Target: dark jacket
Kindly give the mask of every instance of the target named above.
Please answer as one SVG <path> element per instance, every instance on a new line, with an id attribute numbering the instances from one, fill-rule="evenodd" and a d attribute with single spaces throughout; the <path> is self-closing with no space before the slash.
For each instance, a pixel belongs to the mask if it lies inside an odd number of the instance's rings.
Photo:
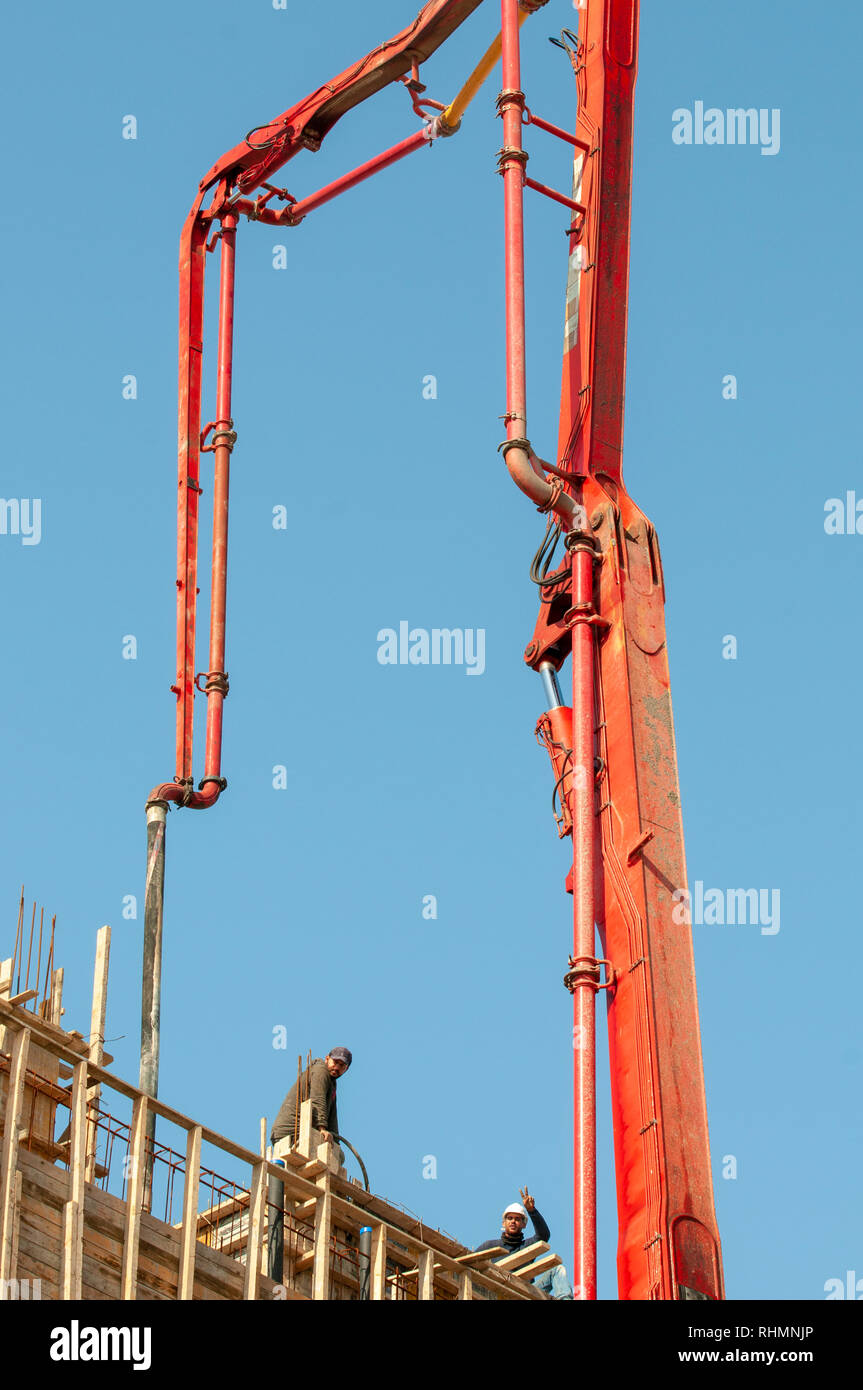
<path id="1" fill-rule="evenodd" d="M 326 1130 L 333 1134 L 338 1134 L 336 1091 L 336 1079 L 330 1076 L 324 1059 L 314 1059 L 285 1097 L 272 1127 L 271 1140 L 275 1142 L 285 1137 L 296 1139 L 296 1120 L 299 1113 L 298 1090 L 299 1085 L 299 1102 L 310 1097 L 312 1104 L 312 1126 Z"/>
<path id="2" fill-rule="evenodd" d="M 477 1251 L 501 1246 L 510 1252 L 514 1252 L 526 1245 L 538 1240 L 548 1242 L 550 1238 L 550 1229 L 540 1213 L 534 1206 L 533 1211 L 528 1213 L 533 1226 L 534 1233 L 530 1240 L 525 1240 L 524 1229 L 513 1236 L 508 1235 L 501 1231 L 499 1238 L 486 1241 L 476 1247 Z"/>

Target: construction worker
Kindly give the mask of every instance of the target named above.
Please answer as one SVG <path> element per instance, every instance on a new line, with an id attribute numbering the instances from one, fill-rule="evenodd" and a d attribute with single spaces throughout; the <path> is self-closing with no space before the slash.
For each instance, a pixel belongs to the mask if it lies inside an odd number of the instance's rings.
<path id="1" fill-rule="evenodd" d="M 344 1047 L 335 1047 L 323 1058 L 313 1060 L 287 1094 L 274 1121 L 271 1134 L 272 1144 L 285 1137 L 296 1140 L 300 1102 L 310 1098 L 312 1106 L 312 1125 L 320 1131 L 321 1142 L 338 1136 L 338 1125 L 336 1091 L 337 1080 L 351 1066 L 352 1056 L 350 1050 Z"/>
<path id="2" fill-rule="evenodd" d="M 344 1047 L 332 1048 L 325 1058 L 313 1060 L 294 1084 L 283 1101 L 273 1125 L 270 1138 L 273 1144 L 286 1137 L 296 1141 L 300 1104 L 308 1098 L 312 1102 L 312 1126 L 318 1129 L 320 1142 L 339 1139 L 336 1094 L 337 1079 L 348 1069 L 352 1061 L 351 1051 Z M 279 1285 L 283 1279 L 284 1203 L 284 1189 L 278 1179 L 270 1175 L 268 1179 L 268 1202 L 270 1210 L 268 1245 L 268 1274 Z M 337 1148 L 336 1155 L 340 1164 L 344 1161 L 341 1149 Z M 284 1167 L 284 1159 L 277 1159 L 277 1163 Z"/>
<path id="3" fill-rule="evenodd" d="M 477 1251 L 503 1246 L 508 1253 L 513 1253 L 533 1241 L 525 1241 L 524 1232 L 529 1216 L 533 1227 L 533 1240 L 546 1242 L 550 1241 L 550 1231 L 546 1222 L 536 1207 L 535 1201 L 526 1187 L 519 1192 L 523 1202 L 508 1204 L 502 1215 L 501 1233 L 499 1238 L 485 1241 L 477 1247 Z M 573 1294 L 562 1265 L 558 1265 L 535 1278 L 532 1283 L 557 1300 L 573 1300 Z"/>

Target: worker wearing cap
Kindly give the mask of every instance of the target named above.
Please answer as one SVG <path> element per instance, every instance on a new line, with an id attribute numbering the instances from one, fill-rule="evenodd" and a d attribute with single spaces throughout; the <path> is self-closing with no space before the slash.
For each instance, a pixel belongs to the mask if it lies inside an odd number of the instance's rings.
<path id="1" fill-rule="evenodd" d="M 350 1066 L 352 1059 L 350 1049 L 335 1046 L 323 1059 L 317 1058 L 309 1064 L 290 1090 L 282 1103 L 271 1131 L 271 1144 L 287 1137 L 294 1144 L 301 1100 L 311 1099 L 311 1124 L 319 1130 L 321 1141 L 339 1138 L 336 1093 L 337 1080 Z M 276 1284 L 281 1285 L 284 1274 L 284 1185 L 270 1173 L 268 1177 L 268 1202 L 270 1213 L 268 1241 L 268 1275 Z M 339 1164 L 343 1162 L 342 1150 L 338 1148 L 335 1153 Z M 284 1159 L 276 1159 L 276 1163 L 285 1166 Z"/>
<path id="2" fill-rule="evenodd" d="M 335 1047 L 322 1059 L 313 1060 L 285 1097 L 272 1127 L 271 1143 L 287 1137 L 293 1142 L 296 1138 L 296 1122 L 299 1111 L 298 1090 L 300 1098 L 310 1098 L 312 1107 L 312 1125 L 321 1131 L 322 1142 L 339 1135 L 336 1096 L 337 1080 L 351 1065 L 353 1055 L 346 1047 Z"/>
<path id="3" fill-rule="evenodd" d="M 502 1215 L 501 1234 L 499 1238 L 486 1241 L 477 1247 L 477 1251 L 503 1246 L 510 1254 L 535 1241 L 549 1242 L 551 1233 L 546 1222 L 536 1207 L 534 1199 L 526 1188 L 520 1191 L 522 1202 L 508 1204 Z M 556 1300 L 572 1300 L 573 1296 L 563 1266 L 557 1266 L 536 1277 L 532 1282 Z M 526 1243 L 524 1234 L 529 1215 L 533 1228 L 533 1240 Z"/>

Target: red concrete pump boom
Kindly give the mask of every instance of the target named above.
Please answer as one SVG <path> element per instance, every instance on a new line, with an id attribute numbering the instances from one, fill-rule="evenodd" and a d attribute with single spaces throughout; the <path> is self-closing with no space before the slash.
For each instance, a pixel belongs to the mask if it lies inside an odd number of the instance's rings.
<path id="1" fill-rule="evenodd" d="M 502 452 L 511 477 L 549 519 L 532 574 L 540 589 L 540 614 L 523 658 L 542 678 L 548 707 L 536 727 L 554 771 L 559 833 L 572 839 L 573 863 L 566 885 L 573 897 L 574 943 L 564 980 L 573 997 L 575 1080 L 575 1294 L 580 1299 L 596 1298 L 595 1000 L 601 989 L 607 999 L 619 1223 L 618 1276 L 621 1299 L 720 1299 L 724 1296 L 719 1238 L 715 1222 L 691 932 L 674 908 L 686 876 L 664 621 L 664 585 L 656 531 L 627 494 L 621 472 L 629 253 L 633 112 L 638 36 L 638 0 L 585 0 L 577 36 L 565 28 L 557 42 L 571 61 L 578 103 L 572 133 L 535 114 L 520 86 L 520 26 L 550 0 L 500 0 L 501 33 L 450 105 L 426 99 L 418 68 L 480 5 L 483 0 L 429 0 L 412 25 L 274 120 L 254 129 L 206 174 L 182 232 L 180 260 L 176 774 L 149 794 L 141 1087 L 156 1095 L 166 812 L 170 804 L 205 810 L 226 787 L 221 771 L 222 710 L 226 695 L 225 620 L 229 464 L 236 437 L 231 407 L 235 241 L 240 218 L 294 228 L 319 206 L 428 143 L 454 135 L 470 100 L 500 58 L 503 76 L 497 106 L 504 132 L 496 163 L 504 184 L 507 404 Z M 542 461 L 530 445 L 526 411 L 525 278 L 522 209 L 525 188 L 553 199 L 570 211 L 562 397 L 556 461 Z M 397 145 L 312 195 L 298 199 L 269 181 L 301 148 L 315 150 L 341 115 L 392 82 L 403 82 L 421 126 Z M 209 670 L 194 673 L 200 455 L 214 454 L 213 546 Z M 221 241 L 216 419 L 201 428 L 203 293 L 206 256 Z M 568 144 L 574 152 L 571 197 L 529 178 L 523 134 L 531 126 Z M 192 774 L 195 690 L 208 697 L 204 774 L 196 790 Z M 572 706 L 562 697 L 557 673 L 572 657 Z M 553 571 L 551 560 L 562 536 L 565 556 Z"/>

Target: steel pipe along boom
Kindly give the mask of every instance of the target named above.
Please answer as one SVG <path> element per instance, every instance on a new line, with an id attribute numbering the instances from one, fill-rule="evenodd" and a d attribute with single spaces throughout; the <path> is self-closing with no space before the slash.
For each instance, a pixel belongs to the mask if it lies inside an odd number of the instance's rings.
<path id="1" fill-rule="evenodd" d="M 594 786 L 594 627 L 589 620 L 593 612 L 593 569 L 592 538 L 586 537 L 572 548 L 572 592 L 574 613 L 585 620 L 575 622 L 572 631 L 572 763 L 575 775 L 572 782 L 573 928 L 573 967 L 569 978 L 573 996 L 575 1285 L 577 1297 L 585 1301 L 597 1298 L 596 1252 L 596 1114 L 595 1081 L 596 1068 L 595 1001 L 599 968 L 592 963 L 595 956 L 595 924 L 594 881 L 596 849 L 595 791 Z"/>
<path id="2" fill-rule="evenodd" d="M 443 122 L 451 128 L 457 127 L 467 107 L 473 100 L 501 57 L 502 51 L 502 35 L 500 32 L 494 40 L 455 98 L 445 109 L 442 115 Z M 522 25 L 533 11 L 526 9 L 520 9 L 518 15 L 518 25 Z"/>
<path id="3" fill-rule="evenodd" d="M 157 1097 L 160 1054 L 160 1012 L 165 863 L 165 836 L 168 805 L 162 800 L 150 802 L 147 807 L 147 871 L 145 891 L 142 1004 L 139 1089 L 149 1096 Z M 152 1185 L 152 1159 L 155 1134 L 155 1113 L 148 1109 L 146 1120 L 146 1139 L 149 1150 L 146 1155 L 136 1155 L 137 1159 L 146 1163 L 144 1184 L 145 1204 L 149 1210 Z"/>

